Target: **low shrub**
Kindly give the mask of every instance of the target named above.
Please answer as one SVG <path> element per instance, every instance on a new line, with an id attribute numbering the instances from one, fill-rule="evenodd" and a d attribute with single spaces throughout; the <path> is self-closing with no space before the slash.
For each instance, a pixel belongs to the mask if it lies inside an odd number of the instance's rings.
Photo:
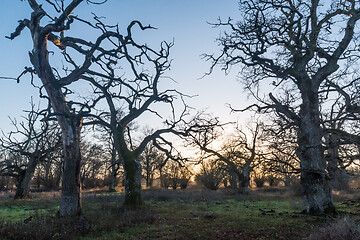
<path id="1" fill-rule="evenodd" d="M 162 187 L 166 189 L 168 189 L 171 185 L 171 179 L 169 175 L 168 174 L 164 174 L 160 176 L 161 186 Z"/>
<path id="2" fill-rule="evenodd" d="M 266 178 L 266 180 L 271 187 L 273 186 L 277 186 L 279 185 L 279 181 L 278 178 L 273 175 L 268 175 Z"/>
<path id="3" fill-rule="evenodd" d="M 225 177 L 225 171 L 222 165 L 222 162 L 213 159 L 202 163 L 201 167 L 200 172 L 196 177 L 196 181 L 201 183 L 202 185 L 211 190 L 217 190 L 223 181 Z"/>
<path id="4" fill-rule="evenodd" d="M 181 182 L 179 184 L 181 189 L 186 189 L 188 185 L 190 179 L 184 178 L 178 180 Z"/>
<path id="5" fill-rule="evenodd" d="M 213 173 L 215 172 L 210 172 L 208 173 L 204 173 L 196 176 L 196 181 L 198 181 L 202 183 L 205 187 L 211 190 L 217 190 L 219 187 L 223 179 L 224 178 L 220 175 Z"/>
<path id="6" fill-rule="evenodd" d="M 263 187 L 266 180 L 266 178 L 262 176 L 260 177 L 254 177 L 254 179 L 253 179 L 257 188 L 259 188 Z"/>

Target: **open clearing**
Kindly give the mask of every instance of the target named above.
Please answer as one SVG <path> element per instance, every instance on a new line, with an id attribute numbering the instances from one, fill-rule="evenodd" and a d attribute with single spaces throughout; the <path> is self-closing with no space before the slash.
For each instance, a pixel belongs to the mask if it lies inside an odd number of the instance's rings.
<path id="1" fill-rule="evenodd" d="M 253 190 L 246 194 L 235 194 L 231 191 L 223 189 L 216 191 L 194 189 L 184 190 L 172 190 L 156 189 L 144 191 L 145 205 L 140 209 L 122 209 L 123 193 L 109 193 L 102 191 L 91 191 L 83 194 L 83 205 L 85 220 L 77 221 L 65 218 L 59 219 L 55 217 L 59 204 L 59 193 L 36 193 L 32 200 L 14 200 L 9 197 L 12 195 L 2 194 L 0 208 L 1 226 L 0 239 L 225 239 L 303 239 L 310 235 L 317 226 L 324 227 L 340 218 L 349 217 L 356 220 L 360 218 L 360 203 L 357 191 L 350 194 L 340 193 L 334 197 L 339 214 L 335 217 L 310 216 L 300 213 L 303 209 L 302 199 L 292 196 L 282 188 L 264 188 L 260 190 Z"/>

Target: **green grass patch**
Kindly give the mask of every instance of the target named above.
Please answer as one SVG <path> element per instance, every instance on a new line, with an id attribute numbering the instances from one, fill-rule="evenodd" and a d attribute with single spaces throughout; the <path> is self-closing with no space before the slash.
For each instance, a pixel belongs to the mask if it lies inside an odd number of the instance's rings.
<path id="1" fill-rule="evenodd" d="M 11 222 L 15 223 L 26 219 L 32 216 L 39 215 L 45 216 L 46 215 L 50 216 L 51 215 L 55 215 L 59 208 L 58 201 L 48 199 L 44 201 L 43 199 L 31 199 L 21 200 L 7 199 L 0 202 L 0 219 L 6 222 Z"/>
<path id="2" fill-rule="evenodd" d="M 59 199 L 47 198 L 37 198 L 29 200 L 17 200 L 7 199 L 0 202 L 0 216 L 2 220 L 0 228 L 0 239 L 135 239 L 139 240 L 146 239 L 214 239 L 218 240 L 225 239 L 299 239 L 309 236 L 316 229 L 335 220 L 331 217 L 319 216 L 309 216 L 301 213 L 304 207 L 301 199 L 286 196 L 268 197 L 262 193 L 254 192 L 246 196 L 232 195 L 225 195 L 221 192 L 208 194 L 208 198 L 198 197 L 194 199 L 183 195 L 187 192 L 173 191 L 168 196 L 162 191 L 160 197 L 147 198 L 144 207 L 137 209 L 126 209 L 122 207 L 123 194 L 104 193 L 98 194 L 89 194 L 83 198 L 83 208 L 86 221 L 75 219 L 59 219 L 54 216 L 58 209 Z M 356 220 L 360 215 L 359 207 L 360 201 L 353 200 L 343 200 L 336 202 L 340 217 L 349 216 Z M 30 217 L 34 217 L 27 223 L 23 222 Z M 222 196 L 213 195 L 218 194 Z"/>

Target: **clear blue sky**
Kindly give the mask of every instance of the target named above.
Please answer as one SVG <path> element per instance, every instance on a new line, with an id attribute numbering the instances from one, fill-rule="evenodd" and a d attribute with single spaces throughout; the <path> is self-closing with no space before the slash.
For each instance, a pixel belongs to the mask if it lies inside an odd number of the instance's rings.
<path id="1" fill-rule="evenodd" d="M 171 71 L 166 74 L 177 81 L 175 87 L 179 90 L 190 95 L 199 95 L 198 97 L 190 101 L 190 105 L 199 109 L 205 109 L 224 120 L 228 119 L 229 110 L 224 104 L 229 103 L 239 108 L 247 105 L 246 93 L 243 93 L 241 84 L 236 81 L 237 69 L 233 69 L 231 74 L 227 76 L 218 69 L 211 75 L 199 80 L 209 69 L 210 63 L 203 60 L 200 55 L 204 53 L 212 53 L 220 51 L 215 40 L 219 35 L 220 29 L 213 29 L 207 22 L 216 22 L 218 16 L 226 20 L 229 16 L 238 20 L 240 16 L 237 0 L 123 0 L 109 0 L 106 4 L 99 6 L 81 4 L 75 13 L 80 16 L 89 15 L 92 11 L 98 15 L 107 17 L 107 23 L 118 24 L 124 28 L 133 20 L 139 20 L 144 24 L 150 24 L 158 29 L 142 35 L 149 38 L 143 40 L 153 44 L 163 40 L 170 41 L 174 40 L 175 44 L 171 52 L 172 64 Z M 32 47 L 29 33 L 26 29 L 19 37 L 11 41 L 4 37 L 16 29 L 18 19 L 29 18 L 31 11 L 26 1 L 14 0 L 1 0 L 0 6 L 4 10 L 0 16 L 0 39 L 1 53 L 0 76 L 16 77 L 22 72 L 25 66 L 30 66 L 28 54 Z M 8 132 L 9 126 L 8 116 L 19 118 L 23 109 L 29 109 L 29 102 L 32 96 L 38 100 L 38 92 L 29 83 L 29 78 L 23 78 L 21 84 L 8 80 L 0 80 L 0 128 Z M 239 117 L 233 115 L 231 119 Z M 81 33 L 86 38 L 86 33 Z M 41 3 L 46 1 L 37 1 Z"/>

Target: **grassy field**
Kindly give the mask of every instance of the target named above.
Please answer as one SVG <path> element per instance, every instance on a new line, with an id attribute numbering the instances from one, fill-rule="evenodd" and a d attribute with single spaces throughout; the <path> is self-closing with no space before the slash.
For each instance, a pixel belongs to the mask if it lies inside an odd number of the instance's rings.
<path id="1" fill-rule="evenodd" d="M 2 194 L 0 206 L 0 239 L 219 239 L 304 239 L 319 228 L 324 227 L 345 217 L 349 217 L 356 222 L 360 217 L 360 201 L 356 192 L 349 194 L 339 193 L 335 198 L 339 213 L 337 217 L 321 216 L 308 216 L 301 213 L 304 207 L 300 198 L 292 196 L 282 189 L 265 188 L 261 190 L 254 190 L 245 195 L 235 194 L 228 190 L 209 191 L 196 189 L 192 190 L 163 190 L 157 189 L 144 191 L 145 206 L 139 209 L 126 209 L 122 208 L 123 193 L 110 193 L 99 191 L 83 193 L 83 208 L 85 218 L 77 219 L 56 218 L 59 201 L 59 193 L 37 193 L 32 200 L 12 200 L 10 195 Z"/>

